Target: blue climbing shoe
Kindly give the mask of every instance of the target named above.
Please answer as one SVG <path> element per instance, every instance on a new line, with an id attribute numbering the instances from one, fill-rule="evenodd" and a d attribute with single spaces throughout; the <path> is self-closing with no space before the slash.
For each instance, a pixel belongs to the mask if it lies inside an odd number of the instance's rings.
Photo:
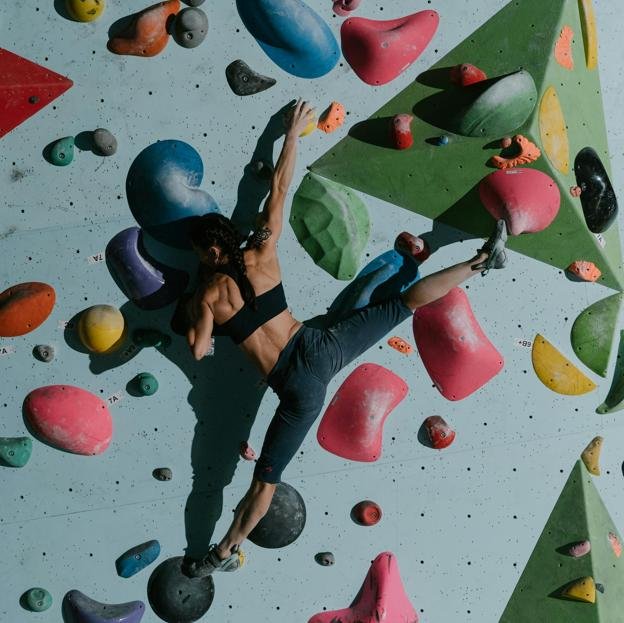
<path id="1" fill-rule="evenodd" d="M 217 544 L 212 544 L 204 557 L 199 560 L 192 562 L 186 566 L 186 573 L 191 577 L 206 577 L 216 571 L 225 572 L 232 572 L 237 570 L 243 566 L 245 561 L 245 555 L 238 545 L 233 547 L 231 555 L 221 561 L 217 553 Z"/>
<path id="2" fill-rule="evenodd" d="M 494 231 L 482 248 L 478 250 L 479 254 L 487 252 L 488 256 L 485 261 L 478 264 L 473 265 L 471 269 L 481 271 L 482 276 L 485 276 L 491 268 L 498 269 L 504 268 L 507 262 L 507 257 L 505 249 L 505 245 L 507 240 L 507 228 L 504 219 L 499 219 L 496 224 Z"/>

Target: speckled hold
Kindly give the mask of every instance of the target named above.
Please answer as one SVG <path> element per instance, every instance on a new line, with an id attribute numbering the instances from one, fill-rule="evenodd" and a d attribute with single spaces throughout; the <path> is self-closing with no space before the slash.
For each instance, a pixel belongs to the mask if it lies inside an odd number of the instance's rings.
<path id="1" fill-rule="evenodd" d="M 156 393 L 158 389 L 159 385 L 157 380 L 151 373 L 143 372 L 136 376 L 133 381 L 137 388 L 140 393 L 145 396 L 150 396 Z"/>
<path id="2" fill-rule="evenodd" d="M 28 610 L 35 612 L 42 612 L 48 609 L 52 604 L 52 597 L 46 589 L 38 587 L 34 587 L 25 592 L 23 596 L 23 602 Z"/>
<path id="3" fill-rule="evenodd" d="M 27 463 L 30 458 L 32 451 L 32 440 L 27 437 L 18 437 L 14 438 L 0 437 L 0 464 L 4 464 L 8 466 L 17 468 L 22 467 Z"/>
<path id="4" fill-rule="evenodd" d="M 50 362 L 54 359 L 55 355 L 55 351 L 53 346 L 47 345 L 36 345 L 33 350 L 33 356 L 38 360 L 46 363 Z"/>
<path id="5" fill-rule="evenodd" d="M 70 136 L 57 140 L 52 146 L 50 152 L 50 162 L 56 166 L 67 166 L 74 160 L 74 137 Z"/>
<path id="6" fill-rule="evenodd" d="M 160 481 L 168 481 L 172 479 L 172 469 L 164 467 L 162 468 L 157 468 L 153 470 L 152 474 L 154 478 Z"/>
<path id="7" fill-rule="evenodd" d="M 250 95 L 261 92 L 268 89 L 276 84 L 276 79 L 262 75 L 256 72 L 252 69 L 243 61 L 239 59 L 232 62 L 226 68 L 226 78 L 230 87 L 235 94 L 242 96 Z"/>
<path id="8" fill-rule="evenodd" d="M 202 43 L 206 37 L 208 30 L 208 19 L 204 11 L 198 8 L 190 7 L 184 9 L 178 13 L 175 19 L 172 35 L 177 43 L 183 47 L 188 48 L 192 48 L 196 47 Z"/>
<path id="9" fill-rule="evenodd" d="M 335 558 L 332 552 L 320 552 L 315 555 L 315 560 L 319 565 L 324 566 L 331 566 L 335 564 Z"/>
<path id="10" fill-rule="evenodd" d="M 105 156 L 110 156 L 116 153 L 118 145 L 115 137 L 109 130 L 102 128 L 98 128 L 93 133 L 93 142 L 96 149 L 99 154 Z"/>

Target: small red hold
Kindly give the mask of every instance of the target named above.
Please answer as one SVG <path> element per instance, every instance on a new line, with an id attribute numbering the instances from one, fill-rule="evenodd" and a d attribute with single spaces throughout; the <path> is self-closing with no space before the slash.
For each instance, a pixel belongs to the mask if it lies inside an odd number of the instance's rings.
<path id="1" fill-rule="evenodd" d="M 500 142 L 501 148 L 506 149 L 510 147 L 512 143 L 512 138 L 510 137 L 503 137 Z"/>
<path id="2" fill-rule="evenodd" d="M 413 348 L 407 341 L 402 338 L 397 336 L 392 336 L 394 337 L 389 338 L 387 342 L 389 346 L 398 351 L 404 354 L 409 355 L 413 353 Z"/>
<path id="3" fill-rule="evenodd" d="M 360 525 L 367 526 L 371 526 L 377 524 L 380 520 L 382 516 L 382 511 L 378 504 L 370 500 L 363 500 L 354 506 L 351 513 L 353 520 Z"/>
<path id="4" fill-rule="evenodd" d="M 411 115 L 406 113 L 395 115 L 392 120 L 392 136 L 393 144 L 396 149 L 403 150 L 407 149 L 413 145 L 413 138 L 411 130 L 411 123 L 414 117 Z"/>
<path id="5" fill-rule="evenodd" d="M 467 86 L 488 79 L 485 73 L 477 67 L 468 63 L 460 64 L 451 68 L 450 77 L 451 82 L 459 86 Z"/>
<path id="6" fill-rule="evenodd" d="M 256 458 L 256 454 L 248 442 L 244 441 L 240 443 L 240 449 L 239 451 L 240 455 L 243 459 L 248 461 L 252 461 Z"/>
<path id="7" fill-rule="evenodd" d="M 336 15 L 343 16 L 347 16 L 360 5 L 361 0 L 333 0 L 333 11 Z"/>
<path id="8" fill-rule="evenodd" d="M 568 266 L 566 270 L 582 280 L 588 282 L 594 282 L 598 280 L 602 274 L 599 268 L 593 262 L 582 260 L 576 260 Z"/>
<path id="9" fill-rule="evenodd" d="M 622 550 L 622 546 L 618 537 L 615 533 L 609 531 L 608 538 L 614 553 L 617 558 L 621 557 Z"/>
<path id="10" fill-rule="evenodd" d="M 424 424 L 425 427 L 433 448 L 440 450 L 445 448 L 451 445 L 455 438 L 456 433 L 449 426 L 441 416 L 431 416 L 425 419 Z"/>
<path id="11" fill-rule="evenodd" d="M 582 192 L 582 190 L 580 186 L 573 186 L 571 187 L 570 188 L 570 192 L 571 196 L 577 198 L 581 196 Z"/>

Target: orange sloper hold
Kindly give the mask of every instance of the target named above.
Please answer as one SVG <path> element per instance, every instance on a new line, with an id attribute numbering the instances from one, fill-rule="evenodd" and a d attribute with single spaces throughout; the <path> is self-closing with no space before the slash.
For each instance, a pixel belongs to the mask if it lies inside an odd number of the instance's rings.
<path id="1" fill-rule="evenodd" d="M 555 45 L 554 55 L 557 62 L 563 67 L 569 70 L 574 70 L 574 63 L 572 49 L 572 44 L 574 33 L 570 26 L 566 25 L 562 29 Z"/>
<path id="2" fill-rule="evenodd" d="M 180 0 L 166 0 L 143 10 L 135 15 L 125 31 L 119 36 L 114 37 L 108 41 L 108 48 L 111 52 L 122 55 L 154 56 L 160 53 L 166 46 L 169 40 L 167 26 L 169 19 L 180 10 Z"/>
<path id="3" fill-rule="evenodd" d="M 602 273 L 595 264 L 589 261 L 577 260 L 568 266 L 567 271 L 575 275 L 583 281 L 594 282 L 598 280 Z"/>
<path id="4" fill-rule="evenodd" d="M 400 337 L 396 336 L 388 339 L 387 343 L 394 349 L 402 353 L 407 355 L 412 354 L 413 348 L 407 341 Z"/>
<path id="5" fill-rule="evenodd" d="M 345 117 L 345 110 L 342 104 L 334 101 L 320 117 L 317 126 L 321 130 L 326 133 L 331 133 L 343 125 Z"/>
<path id="6" fill-rule="evenodd" d="M 499 169 L 507 169 L 532 162 L 538 159 L 541 155 L 540 149 L 528 139 L 521 135 L 515 135 L 509 145 L 506 140 L 502 145 L 507 148 L 510 148 L 512 144 L 519 152 L 517 155 L 509 157 L 499 156 L 492 156 L 491 163 Z"/>

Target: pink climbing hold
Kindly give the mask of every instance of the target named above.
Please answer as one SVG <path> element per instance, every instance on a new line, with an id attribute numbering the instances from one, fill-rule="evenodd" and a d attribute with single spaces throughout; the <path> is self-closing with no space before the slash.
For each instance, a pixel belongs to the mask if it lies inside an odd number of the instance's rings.
<path id="1" fill-rule="evenodd" d="M 483 178 L 479 186 L 479 193 L 481 201 L 490 214 L 496 219 L 504 219 L 509 233 L 515 235 L 542 231 L 550 225 L 558 214 L 560 203 L 560 192 L 557 184 L 550 176 L 536 169 L 522 168 L 516 168 L 505 170 L 499 170 Z"/>
<path id="2" fill-rule="evenodd" d="M 577 198 L 581 196 L 582 192 L 582 188 L 579 186 L 575 185 L 575 186 L 570 187 L 569 192 L 570 190 L 570 195 L 575 198 Z"/>
<path id="3" fill-rule="evenodd" d="M 474 316 L 467 296 L 463 290 L 456 287 L 443 297 L 429 304 L 416 309 L 413 319 L 413 327 L 416 344 L 424 365 L 434 384 L 445 398 L 455 401 L 463 399 L 481 387 L 502 370 L 504 364 L 502 356 L 485 335 Z"/>
<path id="4" fill-rule="evenodd" d="M 408 386 L 400 377 L 384 367 L 371 363 L 367 363 L 359 366 L 350 374 L 337 391 L 326 410 L 320 423 L 317 433 L 318 442 L 326 450 L 340 457 L 356 461 L 369 462 L 375 461 L 381 456 L 383 428 L 384 422 L 392 410 L 401 402 L 408 392 Z"/>
<path id="5" fill-rule="evenodd" d="M 468 86 L 487 79 L 487 75 L 480 68 L 468 63 L 464 63 L 451 68 L 450 77 L 451 82 L 459 86 Z"/>
<path id="6" fill-rule="evenodd" d="M 333 5 L 333 11 L 336 15 L 343 16 L 343 17 L 348 15 L 360 5 L 361 0 L 334 0 Z"/>
<path id="7" fill-rule="evenodd" d="M 308 623 L 418 623 L 418 616 L 404 589 L 395 555 L 390 552 L 382 552 L 373 561 L 360 590 L 350 607 L 339 610 L 321 612 L 310 618 Z"/>
<path id="8" fill-rule="evenodd" d="M 424 424 L 426 430 L 433 448 L 438 450 L 443 449 L 451 445 L 455 438 L 456 434 L 441 416 L 431 416 L 425 419 Z"/>
<path id="9" fill-rule="evenodd" d="M 105 451 L 112 439 L 112 418 L 106 403 L 97 396 L 83 389 L 67 385 L 52 385 L 38 388 L 28 394 L 23 405 L 26 419 L 34 434 L 41 437 L 43 441 L 65 451 L 83 455 L 97 455 Z"/>
<path id="10" fill-rule="evenodd" d="M 407 149 L 413 145 L 413 138 L 411 130 L 411 123 L 414 117 L 410 114 L 396 114 L 392 120 L 392 141 L 395 148 L 401 150 Z"/>
<path id="11" fill-rule="evenodd" d="M 434 10 L 425 10 L 394 20 L 374 20 L 357 17 L 348 18 L 341 26 L 341 44 L 344 57 L 355 72 L 365 83 L 375 86 L 390 82 L 407 69 L 421 54 L 434 36 L 439 23 L 439 14 Z"/>
<path id="12" fill-rule="evenodd" d="M 581 557 L 585 555 L 591 551 L 591 545 L 589 540 L 585 540 L 576 543 L 570 546 L 569 551 L 569 555 L 575 558 Z"/>

